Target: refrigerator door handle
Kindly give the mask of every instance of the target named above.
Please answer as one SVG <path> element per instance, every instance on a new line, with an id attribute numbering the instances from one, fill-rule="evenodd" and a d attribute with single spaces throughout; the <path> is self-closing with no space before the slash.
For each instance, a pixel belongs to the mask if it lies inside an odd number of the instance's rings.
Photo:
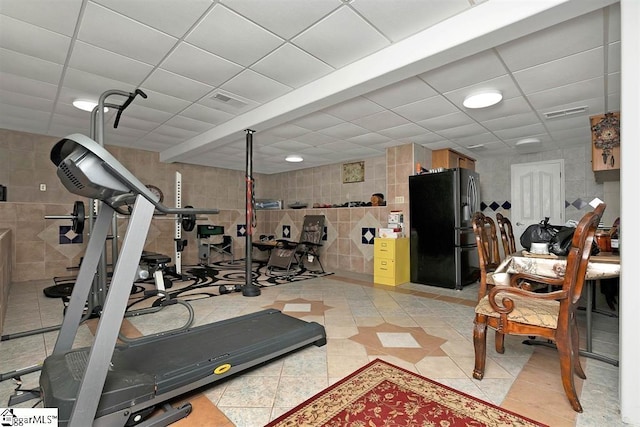
<path id="1" fill-rule="evenodd" d="M 477 211 L 476 206 L 476 200 L 477 202 L 475 187 L 475 181 L 473 176 L 470 176 L 467 185 L 467 203 L 469 207 L 471 212 L 473 213 Z"/>

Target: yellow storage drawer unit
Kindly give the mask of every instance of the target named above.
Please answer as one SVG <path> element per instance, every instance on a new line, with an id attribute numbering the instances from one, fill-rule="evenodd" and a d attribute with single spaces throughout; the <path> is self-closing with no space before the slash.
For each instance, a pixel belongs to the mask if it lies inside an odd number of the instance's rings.
<path id="1" fill-rule="evenodd" d="M 410 265 L 409 238 L 376 238 L 374 241 L 374 283 L 396 286 L 410 281 Z"/>

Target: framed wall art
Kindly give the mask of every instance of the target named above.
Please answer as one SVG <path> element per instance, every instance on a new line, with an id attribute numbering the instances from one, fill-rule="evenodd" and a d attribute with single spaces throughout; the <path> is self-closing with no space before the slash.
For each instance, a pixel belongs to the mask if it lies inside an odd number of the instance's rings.
<path id="1" fill-rule="evenodd" d="M 343 166 L 342 175 L 343 183 L 348 183 L 363 182 L 365 177 L 365 172 L 364 161 L 360 161 L 358 162 L 346 163 L 341 166 Z"/>

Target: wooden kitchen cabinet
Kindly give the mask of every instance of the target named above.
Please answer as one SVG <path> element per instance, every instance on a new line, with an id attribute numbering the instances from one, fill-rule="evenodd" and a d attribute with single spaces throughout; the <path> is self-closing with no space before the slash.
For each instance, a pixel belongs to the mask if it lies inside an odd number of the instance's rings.
<path id="1" fill-rule="evenodd" d="M 620 180 L 620 112 L 590 116 L 592 159 L 592 168 L 597 182 L 603 181 Z"/>
<path id="2" fill-rule="evenodd" d="M 437 168 L 441 167 L 449 169 L 452 168 L 463 168 L 471 170 L 475 170 L 475 159 L 469 157 L 450 149 L 441 149 L 432 151 L 432 168 Z"/>

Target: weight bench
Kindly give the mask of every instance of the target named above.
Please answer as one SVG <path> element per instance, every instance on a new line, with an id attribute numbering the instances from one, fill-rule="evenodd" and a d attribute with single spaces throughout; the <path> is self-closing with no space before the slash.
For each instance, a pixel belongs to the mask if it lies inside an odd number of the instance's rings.
<path id="1" fill-rule="evenodd" d="M 167 288 L 171 288 L 172 284 L 171 280 L 164 277 L 164 272 L 172 258 L 162 254 L 150 252 L 143 252 L 141 259 L 141 263 L 148 267 L 148 274 L 153 276 L 156 288 L 159 294 L 164 294 L 164 292 Z"/>

